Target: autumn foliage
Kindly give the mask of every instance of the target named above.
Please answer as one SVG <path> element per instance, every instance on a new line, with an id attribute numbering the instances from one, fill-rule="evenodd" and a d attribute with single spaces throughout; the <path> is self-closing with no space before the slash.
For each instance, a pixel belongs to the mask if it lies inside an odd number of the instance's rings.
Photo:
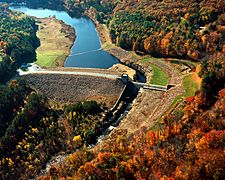
<path id="1" fill-rule="evenodd" d="M 182 115 L 178 117 L 175 110 L 172 114 L 166 115 L 162 121 L 160 130 L 153 130 L 149 131 L 144 127 L 134 134 L 127 136 L 125 131 L 117 131 L 117 136 L 114 136 L 100 145 L 91 150 L 86 149 L 75 153 L 68 157 L 65 164 L 59 170 L 59 177 L 72 177 L 76 179 L 88 179 L 92 178 L 101 179 L 188 179 L 222 179 L 225 175 L 225 123 L 224 119 L 225 115 L 225 90 L 224 86 L 215 90 L 216 97 L 210 97 L 206 96 L 208 86 L 203 86 L 201 91 L 195 96 L 190 99 L 183 108 Z M 213 55 L 206 66 L 201 70 L 203 74 L 207 75 L 209 69 L 214 70 L 216 75 L 218 72 L 221 76 L 215 76 L 217 82 L 223 82 L 224 75 L 221 75 L 212 64 L 224 64 L 225 60 L 224 57 L 219 55 L 217 59 Z M 217 99 L 212 101 L 208 98 Z M 72 170 L 67 173 L 68 169 Z M 207 106 L 204 105 L 209 102 Z"/>
<path id="2" fill-rule="evenodd" d="M 102 1 L 98 0 L 84 1 L 75 1 L 74 6 L 86 8 L 94 8 L 96 13 L 96 19 L 102 23 L 106 23 L 110 30 L 111 37 L 114 43 L 121 47 L 129 50 L 140 51 L 159 57 L 172 57 L 199 60 L 208 54 L 212 54 L 216 52 L 224 52 L 224 41 L 225 33 L 224 29 L 225 25 L 225 16 L 224 1 L 222 0 L 215 1 L 209 0 L 194 1 L 194 0 L 187 1 L 183 0 L 164 0 L 160 1 L 156 0 L 147 1 L 141 0 L 132 0 L 126 1 L 106 0 Z"/>

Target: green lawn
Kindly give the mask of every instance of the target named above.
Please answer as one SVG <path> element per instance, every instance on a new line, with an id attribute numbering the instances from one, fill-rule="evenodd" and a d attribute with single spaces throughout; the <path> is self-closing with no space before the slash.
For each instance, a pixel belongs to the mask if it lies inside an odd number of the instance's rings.
<path id="1" fill-rule="evenodd" d="M 53 51 L 55 52 L 49 51 L 45 51 L 47 52 L 41 53 L 37 52 L 37 59 L 36 64 L 42 67 L 50 67 L 54 66 L 53 67 L 57 65 L 55 65 L 56 61 L 61 59 L 61 61 L 64 61 L 65 56 L 62 55 L 62 52 L 58 51 L 60 52 Z"/>
<path id="2" fill-rule="evenodd" d="M 186 75 L 183 79 L 183 84 L 185 91 L 185 97 L 187 97 L 194 96 L 195 94 L 199 89 L 199 85 L 195 80 L 193 77 L 193 73 Z"/>
<path id="3" fill-rule="evenodd" d="M 153 75 L 151 79 L 151 82 L 149 83 L 153 84 L 162 85 L 167 85 L 168 83 L 169 78 L 167 74 L 160 68 L 157 66 L 152 64 L 150 65 L 153 70 Z"/>

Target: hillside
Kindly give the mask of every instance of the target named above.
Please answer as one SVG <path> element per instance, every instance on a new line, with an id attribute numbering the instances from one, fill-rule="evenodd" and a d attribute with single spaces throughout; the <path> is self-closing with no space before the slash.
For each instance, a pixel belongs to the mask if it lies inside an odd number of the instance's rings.
<path id="1" fill-rule="evenodd" d="M 117 131 L 104 142 L 92 150 L 83 149 L 70 155 L 63 164 L 57 164 L 52 167 L 47 177 L 62 177 L 80 179 L 87 179 L 91 178 L 100 179 L 158 179 L 162 178 L 191 179 L 220 179 L 225 176 L 224 169 L 224 162 L 225 156 L 223 152 L 225 147 L 223 142 L 224 136 L 224 102 L 225 74 L 224 70 L 225 66 L 224 47 L 225 34 L 224 27 L 225 23 L 224 14 L 224 1 L 106 1 L 74 1 L 67 1 L 67 7 L 73 12 L 73 6 L 81 8 L 88 7 L 89 14 L 94 14 L 96 19 L 100 22 L 105 23 L 109 27 L 112 40 L 117 45 L 129 50 L 146 53 L 156 57 L 174 57 L 182 59 L 189 59 L 202 62 L 201 69 L 199 75 L 202 79 L 201 90 L 194 96 L 189 97 L 179 106 L 162 117 L 162 120 L 157 122 L 151 129 L 141 128 L 137 131 L 130 134 L 127 130 Z M 149 108 L 146 102 L 140 112 L 144 114 L 143 109 Z M 132 119 L 132 123 L 137 124 L 138 120 Z M 142 115 L 136 115 L 135 118 L 140 118 Z"/>
<path id="2" fill-rule="evenodd" d="M 47 97 L 36 91 L 25 81 L 21 79 L 17 79 L 9 80 L 16 74 L 16 70 L 24 63 L 33 62 L 36 58 L 36 49 L 39 44 L 39 41 L 36 35 L 37 27 L 33 18 L 29 17 L 22 13 L 11 11 L 7 5 L 1 4 L 0 7 L 0 125 L 0 179 L 29 179 L 34 178 L 45 165 L 51 157 L 60 152 L 65 151 L 72 152 L 85 144 L 93 144 L 96 140 L 96 136 L 102 133 L 108 125 L 103 105 L 99 105 L 94 101 L 79 102 L 74 104 L 72 102 L 65 106 L 61 104 L 57 107 L 50 103 Z M 122 89 L 122 83 L 113 83 Z M 115 97 L 110 97 L 108 101 L 115 101 Z M 55 79 L 56 88 L 58 88 L 57 83 L 59 79 Z M 113 95 L 117 95 L 116 88 Z M 71 86 L 78 84 L 75 81 Z M 44 84 L 47 90 L 49 85 Z M 60 98 L 62 92 L 58 92 Z M 93 84 L 92 93 L 95 86 Z M 86 84 L 83 80 L 82 85 Z M 107 93 L 109 89 L 105 88 Z"/>
<path id="3" fill-rule="evenodd" d="M 0 121 L 1 125 L 0 130 L 0 179 L 30 179 L 35 177 L 43 167 L 44 167 L 51 157 L 60 152 L 73 152 L 85 144 L 93 144 L 96 140 L 96 136 L 102 133 L 102 132 L 107 125 L 106 115 L 103 111 L 102 107 L 94 101 L 79 102 L 74 104 L 70 103 L 69 105 L 58 108 L 53 108 L 50 104 L 46 96 L 35 91 L 23 80 L 13 80 L 6 86 L 0 86 Z"/>
<path id="4" fill-rule="evenodd" d="M 117 45 L 126 49 L 149 54 L 155 57 L 173 57 L 185 59 L 189 59 L 199 61 L 208 54 L 212 54 L 216 52 L 225 52 L 224 40 L 225 34 L 225 8 L 223 0 L 213 0 L 193 1 L 181 0 L 183 1 L 173 0 L 161 0 L 163 1 L 154 0 L 150 1 L 130 0 L 119 1 L 115 0 L 110 1 L 108 0 L 87 0 L 83 1 L 77 0 L 70 0 L 44 1 L 32 0 L 28 2 L 28 6 L 40 6 L 52 8 L 66 8 L 71 15 L 79 15 L 80 12 L 89 11 L 89 14 L 93 15 L 99 22 L 104 23 L 109 27 L 111 37 L 113 42 Z M 9 0 L 6 2 L 16 2 L 12 0 Z M 17 2 L 24 2 L 22 0 Z"/>
<path id="5" fill-rule="evenodd" d="M 212 54 L 216 52 L 225 52 L 224 46 L 225 40 L 225 8 L 223 0 L 218 0 L 214 1 L 210 0 L 198 1 L 185 1 L 187 0 L 177 1 L 166 0 L 160 1 L 140 1 L 136 0 L 124 1 L 97 1 L 86 1 L 87 6 L 90 6 L 91 11 L 95 14 L 95 18 L 101 22 L 106 23 L 110 30 L 111 38 L 116 45 L 129 50 L 140 51 L 156 57 L 172 57 L 196 60 L 200 60 L 208 54 Z"/>
<path id="6" fill-rule="evenodd" d="M 21 64 L 25 63 L 32 62 L 36 59 L 36 54 L 35 50 L 39 45 L 39 41 L 36 35 L 37 27 L 33 19 L 21 13 L 16 12 L 12 12 L 12 11 L 8 9 L 8 6 L 3 4 L 4 5 L 0 5 L 0 59 L 1 57 L 0 64 L 0 83 L 4 82 L 11 78 L 16 73 L 16 69 L 21 66 Z"/>
<path id="7" fill-rule="evenodd" d="M 109 32 L 112 40 L 115 44 L 110 44 L 109 50 L 123 62 L 131 65 L 145 74 L 148 83 L 157 82 L 164 85 L 169 83 L 173 86 L 166 92 L 154 92 L 140 91 L 129 113 L 120 124 L 110 135 L 99 144 L 91 148 L 87 146 L 96 142 L 96 138 L 109 123 L 103 107 L 94 101 L 80 102 L 62 107 L 52 107 L 46 97 L 38 93 L 22 80 L 14 80 L 5 86 L 0 86 L 0 120 L 2 125 L 0 129 L 0 179 L 31 179 L 43 169 L 50 158 L 62 151 L 65 155 L 65 159 L 60 162 L 51 164 L 48 172 L 38 179 L 57 179 L 157 179 L 224 179 L 225 175 L 225 58 L 225 9 L 224 0 L 204 0 L 200 1 L 174 0 L 68 0 L 50 1 L 30 0 L 29 3 L 35 6 L 39 3 L 43 3 L 48 7 L 64 7 L 73 15 L 77 14 L 78 9 L 95 18 L 97 23 L 103 23 Z M 29 44 L 31 36 L 36 39 L 35 33 L 36 29 L 33 20 L 18 13 L 19 20 L 14 21 L 15 16 L 7 8 L 3 7 L 0 22 L 2 33 L 7 39 L 14 32 L 13 38 L 19 36 L 19 43 L 24 43 L 34 50 L 36 46 Z M 3 54 L 1 62 L 11 62 L 17 55 L 7 54 L 8 43 L 17 48 L 20 47 L 14 39 L 2 42 L 2 50 Z M 21 19 L 28 23 L 29 31 L 21 34 L 17 29 L 3 33 L 4 29 L 11 29 L 16 22 L 19 28 L 25 29 Z M 37 89 L 42 89 L 45 85 L 45 92 L 51 88 L 43 78 L 51 78 L 41 76 Z M 103 86 L 112 83 L 102 81 L 100 84 L 105 91 L 116 91 Z M 54 88 L 59 88 L 57 82 L 61 78 L 53 76 Z M 81 82 L 86 85 L 91 84 L 92 90 L 97 82 L 91 78 L 91 83 Z M 74 88 L 74 78 L 69 85 Z M 7 25 L 4 18 L 8 20 L 11 26 Z M 55 92 L 61 97 L 60 90 Z M 32 61 L 25 58 L 23 62 Z M 77 94 L 84 92 L 81 88 Z M 0 66 L 5 72 L 7 68 Z M 20 48 L 16 51 L 23 50 L 27 48 Z M 36 80 L 31 77 L 31 83 Z M 23 35 L 28 35 L 25 39 Z"/>
<path id="8" fill-rule="evenodd" d="M 217 56 L 212 56 L 206 60 L 200 73 L 203 78 L 202 88 L 197 95 L 187 98 L 184 103 L 165 116 L 149 130 L 144 126 L 134 133 L 127 135 L 127 130 L 118 131 L 112 136 L 104 142 L 90 150 L 85 148 L 68 156 L 63 164 L 56 164 L 51 167 L 48 176 L 44 176 L 39 179 L 53 178 L 56 177 L 61 178 L 88 179 L 92 178 L 101 179 L 159 179 L 163 178 L 168 179 L 223 179 L 225 176 L 224 170 L 225 166 L 224 162 L 225 158 L 224 152 L 225 146 L 224 141 L 225 123 L 224 125 L 225 111 L 225 83 L 225 59 L 224 54 L 217 54 Z"/>

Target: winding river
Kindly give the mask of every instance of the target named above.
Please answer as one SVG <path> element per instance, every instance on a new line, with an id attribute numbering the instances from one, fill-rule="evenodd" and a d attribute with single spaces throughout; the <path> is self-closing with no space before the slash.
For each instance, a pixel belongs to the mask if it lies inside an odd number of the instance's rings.
<path id="1" fill-rule="evenodd" d="M 87 17 L 82 17 L 78 18 L 69 16 L 67 12 L 47 9 L 33 9 L 23 6 L 11 6 L 10 9 L 13 10 L 17 10 L 23 12 L 28 15 L 33 16 L 37 16 L 35 17 L 42 18 L 52 16 L 56 16 L 56 18 L 63 21 L 67 24 L 75 28 L 76 34 L 76 39 L 71 49 L 70 55 L 67 58 L 64 65 L 66 67 L 74 67 L 97 68 L 108 68 L 115 64 L 119 63 L 118 59 L 117 59 L 108 53 L 103 50 L 102 51 L 100 39 L 98 33 L 92 20 Z"/>

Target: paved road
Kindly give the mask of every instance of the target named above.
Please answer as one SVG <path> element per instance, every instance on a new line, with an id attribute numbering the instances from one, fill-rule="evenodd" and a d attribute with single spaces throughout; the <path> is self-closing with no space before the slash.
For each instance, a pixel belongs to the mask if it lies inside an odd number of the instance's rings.
<path id="1" fill-rule="evenodd" d="M 90 76 L 103 77 L 113 79 L 121 78 L 120 77 L 119 75 L 115 75 L 104 73 L 88 72 L 72 71 L 56 71 L 42 70 L 38 70 L 40 71 L 24 72 L 20 74 L 21 76 L 31 74 L 55 74 L 70 75 L 83 75 Z"/>

